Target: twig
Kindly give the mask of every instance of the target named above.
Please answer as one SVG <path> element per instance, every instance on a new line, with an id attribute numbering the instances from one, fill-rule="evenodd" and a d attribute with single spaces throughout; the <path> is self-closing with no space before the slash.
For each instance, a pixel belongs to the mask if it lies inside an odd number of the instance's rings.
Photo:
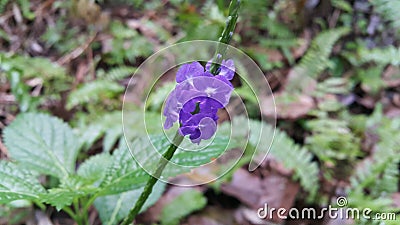
<path id="1" fill-rule="evenodd" d="M 4 144 L 3 144 L 1 140 L 0 141 L 0 152 L 2 152 L 8 159 L 8 151 Z"/>
<path id="2" fill-rule="evenodd" d="M 65 55 L 58 60 L 57 59 L 57 63 L 60 65 L 63 65 L 80 56 L 90 45 L 95 39 L 97 35 L 97 32 L 89 38 L 84 44 L 75 49 L 71 52 L 66 55 Z"/>

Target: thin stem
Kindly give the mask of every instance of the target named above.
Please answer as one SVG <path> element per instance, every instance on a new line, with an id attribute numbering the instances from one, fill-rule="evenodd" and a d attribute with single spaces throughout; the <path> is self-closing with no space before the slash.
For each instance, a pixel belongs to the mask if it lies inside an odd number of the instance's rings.
<path id="1" fill-rule="evenodd" d="M 68 214 L 75 222 L 78 222 L 78 216 L 74 213 L 72 209 L 68 207 L 64 207 L 62 210 Z"/>
<path id="2" fill-rule="evenodd" d="M 158 163 L 158 166 L 155 173 L 150 178 L 147 182 L 142 193 L 137 201 L 135 205 L 130 211 L 128 215 L 121 224 L 124 225 L 128 225 L 133 222 L 134 219 L 141 209 L 151 193 L 154 186 L 161 175 L 165 167 L 169 161 L 173 156 L 176 150 L 183 140 L 183 136 L 182 136 L 177 132 L 173 140 L 173 142 Z M 221 36 L 218 41 L 217 49 L 214 56 L 211 67 L 210 72 L 215 75 L 219 72 L 220 65 L 226 53 L 227 48 L 227 44 L 231 41 L 238 17 L 238 13 L 240 6 L 240 0 L 231 0 L 229 7 L 229 15 L 224 29 Z"/>
<path id="3" fill-rule="evenodd" d="M 40 209 L 44 211 L 45 209 L 46 211 L 46 206 L 42 203 L 38 201 L 34 201 L 34 202 Z"/>
<path id="4" fill-rule="evenodd" d="M 168 149 L 164 154 L 162 158 L 160 158 L 156 171 L 150 178 L 147 182 L 142 193 L 136 203 L 134 207 L 130 211 L 128 215 L 122 223 L 121 225 L 127 225 L 133 222 L 134 219 L 139 212 L 151 193 L 154 186 L 158 179 L 161 175 L 165 167 L 169 161 L 173 156 L 176 150 L 183 140 L 183 136 L 182 136 L 177 132 L 171 144 Z"/>
<path id="5" fill-rule="evenodd" d="M 233 0 L 230 2 L 229 9 L 229 15 L 226 22 L 226 25 L 219 40 L 219 42 L 217 46 L 217 49 L 215 53 L 211 67 L 210 72 L 215 75 L 218 74 L 221 62 L 225 56 L 227 48 L 227 43 L 228 45 L 231 40 L 236 26 L 236 23 L 238 18 L 238 14 L 241 2 L 240 0 Z"/>
<path id="6" fill-rule="evenodd" d="M 88 201 L 87 200 L 85 205 L 84 203 L 83 210 L 83 211 L 87 212 L 89 209 L 89 208 L 93 203 L 98 196 L 97 192 L 95 195 L 94 193 L 94 195 L 90 197 Z"/>

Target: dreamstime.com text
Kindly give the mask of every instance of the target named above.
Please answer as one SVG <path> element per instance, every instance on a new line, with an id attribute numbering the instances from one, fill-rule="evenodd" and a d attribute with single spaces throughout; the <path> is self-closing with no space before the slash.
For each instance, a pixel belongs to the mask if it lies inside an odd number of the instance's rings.
<path id="1" fill-rule="evenodd" d="M 288 209 L 282 208 L 277 208 L 269 207 L 267 203 L 264 204 L 264 207 L 259 208 L 257 212 L 258 217 L 262 219 L 269 219 L 273 220 L 277 217 L 280 219 L 322 219 L 326 216 L 332 219 L 358 219 L 363 218 L 369 220 L 396 220 L 396 213 L 390 212 L 373 213 L 371 209 L 369 208 L 360 209 L 347 207 L 347 199 L 344 197 L 338 197 L 337 200 L 337 206 L 340 208 L 332 207 L 330 204 L 328 207 L 324 208 L 318 210 L 313 208 L 305 208 L 301 209 L 293 208 Z"/>

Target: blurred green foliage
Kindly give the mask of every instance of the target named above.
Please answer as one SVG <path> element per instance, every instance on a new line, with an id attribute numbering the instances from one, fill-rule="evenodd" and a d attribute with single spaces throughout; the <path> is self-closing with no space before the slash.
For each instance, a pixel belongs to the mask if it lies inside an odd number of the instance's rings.
<path id="1" fill-rule="evenodd" d="M 27 181 L 20 183 L 14 179 L 3 179 L 1 186 L 17 187 L 21 195 L 9 195 L 7 201 L 0 198 L 6 206 L 0 208 L 0 215 L 9 216 L 14 207 L 8 200 L 26 199 L 40 205 L 39 197 L 48 204 L 66 210 L 75 202 L 97 199 L 94 203 L 104 223 L 116 224 L 126 214 L 130 204 L 123 198 L 136 199 L 147 176 L 136 168 L 126 154 L 120 122 L 121 99 L 128 80 L 143 60 L 157 50 L 174 43 L 197 39 L 216 40 L 225 24 L 227 2 L 219 0 L 191 1 L 176 0 L 166 1 L 121 0 L 115 1 L 104 0 L 96 1 L 83 0 L 67 2 L 56 0 L 45 15 L 55 18 L 43 31 L 24 33 L 31 38 L 36 38 L 44 51 L 32 52 L 28 41 L 23 39 L 20 49 L 10 49 L 17 35 L 5 29 L 0 30 L 1 45 L 0 62 L 0 90 L 5 90 L 16 99 L 12 107 L 5 109 L 10 113 L 41 111 L 51 113 L 50 103 L 57 101 L 57 107 L 72 115 L 68 121 L 73 128 L 54 118 L 43 114 L 29 114 L 19 126 L 12 124 L 7 129 L 23 130 L 31 123 L 64 131 L 76 141 L 74 148 L 60 149 L 56 156 L 77 152 L 66 169 L 64 165 L 53 165 L 47 156 L 52 154 L 35 155 L 32 146 L 36 146 L 39 152 L 47 141 L 38 144 L 33 140 L 19 140 L 16 134 L 5 134 L 11 154 L 24 155 L 15 159 L 34 167 L 33 172 L 2 160 L 0 173 Z M 239 24 L 232 43 L 250 55 L 267 75 L 271 73 L 285 74 L 287 70 L 297 73 L 302 81 L 313 81 L 316 87 L 307 86 L 307 91 L 299 80 L 279 77 L 278 87 L 283 94 L 275 100 L 289 104 L 297 101 L 299 96 L 304 94 L 313 98 L 316 107 L 297 122 L 281 119 L 287 124 L 300 123 L 301 140 L 282 130 L 278 130 L 270 154 L 286 168 L 294 171 L 293 180 L 298 181 L 306 194 L 298 195 L 298 201 L 309 199 L 307 204 L 325 205 L 331 202 L 330 195 L 318 189 L 329 181 L 349 183 L 345 191 L 351 206 L 361 208 L 370 207 L 374 212 L 399 211 L 393 204 L 392 194 L 398 192 L 399 174 L 399 120 L 386 118 L 381 105 L 374 105 L 379 101 L 385 102 L 384 97 L 399 90 L 383 80 L 383 73 L 390 67 L 398 68 L 400 64 L 399 31 L 399 1 L 381 0 L 363 2 L 366 12 L 356 7 L 355 1 L 334 0 L 325 1 L 332 9 L 329 15 L 324 15 L 318 5 L 311 7 L 301 3 L 307 1 L 271 0 L 243 1 Z M 0 14 L 17 9 L 22 13 L 23 27 L 28 27 L 38 19 L 34 4 L 26 0 L 0 0 Z M 168 83 L 158 88 L 150 95 L 147 107 L 150 120 L 159 121 L 162 101 L 173 86 Z M 187 198 L 197 200 L 180 214 L 169 214 L 170 209 L 164 209 L 164 221 L 175 221 L 204 206 L 204 198 L 197 193 L 175 199 L 173 203 L 179 205 Z M 133 141 L 140 142 L 145 130 L 138 122 L 144 118 L 139 111 L 129 125 L 132 129 Z M 374 99 L 373 107 L 354 114 L 354 109 L 365 107 L 355 100 L 347 104 L 339 99 L 350 96 L 358 99 L 368 97 Z M 237 91 L 247 104 L 254 105 L 256 101 L 246 85 L 238 84 Z M 56 177 L 60 181 L 41 184 L 28 178 L 46 172 Z M 81 11 L 100 16 L 94 22 L 77 11 L 76 3 L 81 3 Z M 31 163 L 33 159 L 40 161 L 46 159 L 54 168 L 43 168 Z M 253 150 L 250 145 L 240 165 L 244 165 L 249 162 Z M 377 137 L 371 151 L 365 148 L 365 142 L 371 141 L 371 137 Z M 258 107 L 249 107 L 251 116 L 255 118 L 260 114 Z M 56 134 L 39 132 L 25 135 L 49 137 Z M 372 24 L 371 12 L 385 22 Z M 160 187 L 154 196 L 153 203 L 160 197 L 165 187 Z M 78 73 L 77 65 L 82 61 L 88 67 Z M 251 128 L 259 128 L 263 124 L 252 119 Z M 299 56 L 293 53 L 305 44 L 306 49 Z M 12 144 L 25 142 L 26 152 Z M 271 127 L 264 126 L 263 131 L 275 135 Z M 239 117 L 232 120 L 239 127 L 243 126 Z M 114 174 L 123 175 L 131 179 L 119 180 Z M 63 64 L 61 59 L 66 55 L 72 57 Z M 227 182 L 234 171 L 220 181 Z M 159 127 L 155 126 L 147 129 L 157 132 Z M 236 136 L 239 142 L 247 133 Z M 381 224 L 390 224 L 390 221 L 374 221 Z M 105 200 L 112 201 L 114 205 L 103 204 Z M 370 221 L 355 221 L 360 224 L 369 224 Z M 222 123 L 221 132 L 228 128 Z M 255 134 L 250 132 L 250 143 Z M 303 35 L 305 29 L 311 36 Z M 101 143 L 100 151 L 95 143 Z M 333 12 L 338 12 L 336 21 Z M 91 156 L 96 151 L 103 152 Z M 67 178 L 62 176 L 67 171 Z"/>

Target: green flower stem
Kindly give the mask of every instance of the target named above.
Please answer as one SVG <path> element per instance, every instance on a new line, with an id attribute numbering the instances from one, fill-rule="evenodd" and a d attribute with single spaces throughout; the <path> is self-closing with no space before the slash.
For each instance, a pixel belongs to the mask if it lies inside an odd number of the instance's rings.
<path id="1" fill-rule="evenodd" d="M 164 153 L 163 158 L 160 159 L 155 173 L 150 178 L 146 184 L 142 193 L 137 201 L 135 205 L 130 211 L 128 215 L 122 223 L 122 225 L 127 225 L 131 223 L 139 212 L 151 193 L 154 186 L 158 179 L 161 175 L 165 167 L 170 160 L 173 156 L 175 152 L 178 147 L 182 142 L 184 137 L 182 136 L 177 132 L 173 140 L 173 143 L 169 146 L 168 150 Z"/>
<path id="2" fill-rule="evenodd" d="M 217 46 L 217 49 L 215 53 L 211 67 L 210 72 L 215 75 L 217 74 L 221 63 L 226 54 L 227 46 L 231 40 L 235 29 L 237 20 L 238 18 L 238 14 L 241 2 L 240 0 L 233 0 L 230 2 L 229 9 L 229 15 L 226 22 L 226 25 L 219 40 L 219 42 Z"/>
<path id="3" fill-rule="evenodd" d="M 79 220 L 77 216 L 73 211 L 72 209 L 68 207 L 64 207 L 62 210 L 68 214 L 75 222 L 79 222 L 77 221 Z"/>
<path id="4" fill-rule="evenodd" d="M 158 166 L 154 175 L 150 177 L 146 184 L 142 193 L 137 201 L 135 205 L 130 211 L 128 215 L 121 224 L 124 225 L 128 225 L 133 222 L 134 219 L 141 209 L 151 193 L 154 186 L 161 175 L 165 167 L 169 161 L 173 156 L 176 150 L 183 140 L 183 136 L 182 136 L 177 132 L 173 140 L 173 144 L 170 145 L 167 151 L 159 161 Z M 217 74 L 221 63 L 226 53 L 227 48 L 226 43 L 227 45 L 231 41 L 238 17 L 238 13 L 240 6 L 240 0 L 231 0 L 229 8 L 229 14 L 228 18 L 226 22 L 226 26 L 223 31 L 218 43 L 217 48 L 211 67 L 210 72 L 215 75 Z"/>

